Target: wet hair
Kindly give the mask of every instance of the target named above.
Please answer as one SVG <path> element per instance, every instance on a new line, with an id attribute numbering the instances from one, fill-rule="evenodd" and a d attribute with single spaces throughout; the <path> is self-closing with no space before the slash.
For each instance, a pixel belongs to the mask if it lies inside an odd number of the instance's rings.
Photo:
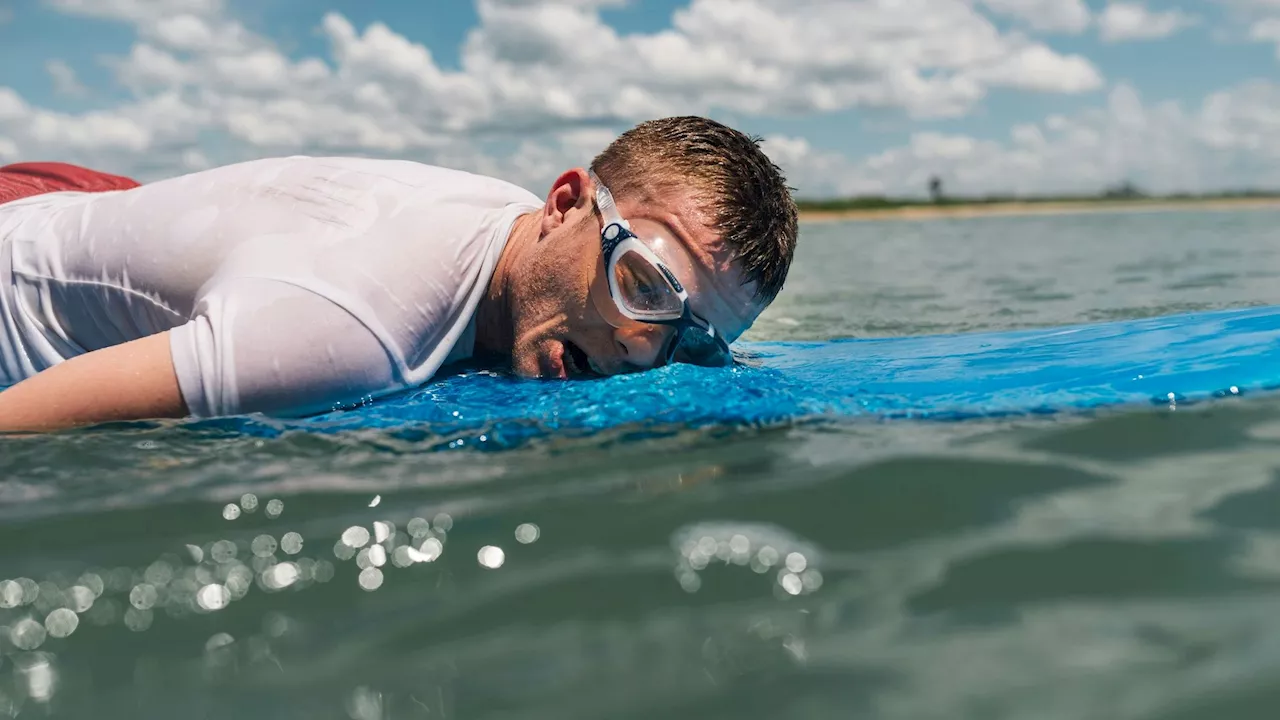
<path id="1" fill-rule="evenodd" d="M 794 254 L 797 235 L 798 211 L 781 170 L 761 151 L 759 137 L 752 137 L 713 120 L 695 116 L 679 116 L 644 122 L 620 135 L 592 161 L 592 169 L 616 197 L 658 197 L 664 189 L 693 187 L 714 231 L 718 232 L 741 268 L 747 283 L 755 283 L 755 299 L 768 305 L 782 289 Z"/>

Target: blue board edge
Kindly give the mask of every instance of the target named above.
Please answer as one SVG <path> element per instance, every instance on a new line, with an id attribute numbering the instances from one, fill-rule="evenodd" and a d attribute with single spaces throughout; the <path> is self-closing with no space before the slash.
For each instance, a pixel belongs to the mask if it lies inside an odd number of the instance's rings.
<path id="1" fill-rule="evenodd" d="M 735 427 L 865 418 L 877 420 L 914 419 L 953 421 L 985 417 L 1050 414 L 1127 405 L 1182 404 L 1280 389 L 1280 306 L 1263 306 L 1034 329 L 830 341 L 737 343 L 740 365 L 721 369 L 674 366 L 632 375 L 583 381 L 524 380 L 475 364 L 448 367 L 424 386 L 359 407 L 306 418 L 282 420 L 251 416 L 185 423 L 193 430 L 271 435 L 298 430 L 323 433 L 375 430 L 434 449 L 506 449 L 540 438 L 579 437 L 613 429 L 634 436 L 658 435 L 690 428 Z"/>

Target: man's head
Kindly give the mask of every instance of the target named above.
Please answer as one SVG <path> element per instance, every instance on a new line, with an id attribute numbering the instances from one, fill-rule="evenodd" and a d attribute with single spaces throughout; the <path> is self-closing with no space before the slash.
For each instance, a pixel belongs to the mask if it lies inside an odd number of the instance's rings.
<path id="1" fill-rule="evenodd" d="M 555 181 L 536 220 L 536 242 L 509 271 L 507 304 L 510 315 L 512 364 L 520 375 L 566 378 L 592 371 L 608 375 L 660 366 L 672 355 L 677 331 L 672 325 L 643 322 L 614 299 L 628 295 L 649 298 L 665 280 L 667 300 L 678 289 L 686 320 L 675 322 L 695 336 L 699 327 L 729 343 L 743 333 L 783 287 L 793 255 L 797 232 L 797 211 L 780 170 L 762 153 L 756 140 L 714 121 L 698 117 L 675 117 L 643 123 L 621 135 L 594 159 L 590 170 L 579 168 L 565 172 Z M 633 238 L 609 256 L 614 259 L 632 247 L 630 258 L 649 257 L 659 266 L 645 275 L 643 261 L 605 264 L 601 241 L 611 217 L 624 220 Z M 611 198 L 617 210 L 600 206 Z"/>

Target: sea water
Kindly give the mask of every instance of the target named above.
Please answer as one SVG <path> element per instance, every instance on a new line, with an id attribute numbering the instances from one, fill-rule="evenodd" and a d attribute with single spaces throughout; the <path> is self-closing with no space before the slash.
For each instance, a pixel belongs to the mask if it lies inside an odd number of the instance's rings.
<path id="1" fill-rule="evenodd" d="M 47 436 L 0 438 L 0 717 L 117 718 L 948 718 L 1270 718 L 1280 697 L 1280 398 L 1257 397 L 1172 411 L 1157 406 L 1062 416 L 943 423 L 863 422 L 697 429 L 645 439 L 614 433 L 545 438 L 507 451 L 440 451 L 434 442 L 385 430 L 252 436 L 189 423 L 137 423 Z M 1280 303 L 1280 212 L 1147 212 L 954 220 L 805 224 L 789 286 L 747 339 L 798 340 L 1011 329 Z"/>

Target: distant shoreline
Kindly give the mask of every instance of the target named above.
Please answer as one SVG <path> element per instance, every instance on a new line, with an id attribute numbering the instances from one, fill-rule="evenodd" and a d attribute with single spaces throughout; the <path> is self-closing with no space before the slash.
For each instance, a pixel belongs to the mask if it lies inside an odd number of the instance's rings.
<path id="1" fill-rule="evenodd" d="M 1048 200 L 952 202 L 942 204 L 910 203 L 886 207 L 815 208 L 800 204 L 799 221 L 806 222 L 896 220 L 919 220 L 1016 216 L 1085 214 L 1130 212 L 1160 212 L 1179 211 L 1280 209 L 1280 196 L 1253 197 L 1117 199 Z"/>

